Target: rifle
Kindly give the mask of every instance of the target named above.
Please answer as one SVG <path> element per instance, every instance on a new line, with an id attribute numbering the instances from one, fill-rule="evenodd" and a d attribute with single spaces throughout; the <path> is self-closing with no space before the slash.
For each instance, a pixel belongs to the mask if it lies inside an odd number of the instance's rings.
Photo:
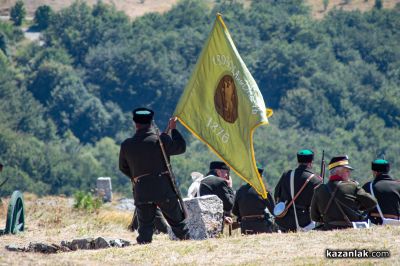
<path id="1" fill-rule="evenodd" d="M 179 203 L 185 219 L 188 217 L 186 208 L 183 201 L 180 191 L 176 184 L 176 178 L 172 170 L 172 168 L 167 155 L 162 141 L 160 137 L 160 133 L 159 129 L 153 119 L 152 124 L 155 129 L 156 133 L 160 146 L 163 156 L 164 160 L 166 164 L 169 175 L 170 180 L 175 193 L 177 195 L 178 201 Z"/>
<path id="2" fill-rule="evenodd" d="M 323 149 L 321 164 L 321 170 L 320 175 L 322 178 L 323 183 L 324 183 L 325 173 L 326 167 L 324 157 L 324 151 Z"/>

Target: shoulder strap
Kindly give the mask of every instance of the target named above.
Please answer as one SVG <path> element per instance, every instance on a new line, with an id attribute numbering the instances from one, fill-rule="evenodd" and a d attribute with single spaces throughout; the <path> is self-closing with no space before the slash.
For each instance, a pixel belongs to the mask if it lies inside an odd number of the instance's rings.
<path id="1" fill-rule="evenodd" d="M 296 228 L 298 231 L 300 228 L 298 221 L 296 208 L 295 204 L 294 191 L 294 176 L 295 170 L 292 170 L 290 176 L 290 186 L 291 194 L 293 205 L 294 214 L 295 218 Z"/>
<path id="2" fill-rule="evenodd" d="M 323 216 L 325 216 L 329 208 L 330 207 L 333 200 L 335 196 L 338 189 L 338 186 L 336 186 L 334 191 L 332 194 L 330 189 L 327 183 L 326 185 L 327 189 L 331 196 L 325 209 L 323 213 Z"/>
<path id="3" fill-rule="evenodd" d="M 379 214 L 380 215 L 382 220 L 384 220 L 384 217 L 380 207 L 379 204 L 378 199 L 377 201 L 377 206 L 376 206 L 378 210 Z M 374 182 L 372 180 L 370 183 L 370 190 L 373 197 L 376 198 L 374 194 L 373 187 L 372 183 Z"/>
<path id="4" fill-rule="evenodd" d="M 347 223 L 350 225 L 352 225 L 352 223 L 348 217 L 343 210 L 340 204 L 336 198 L 333 198 L 338 208 L 346 222 Z M 340 180 L 336 187 L 335 191 L 337 191 L 339 186 L 341 182 Z"/>
<path id="5" fill-rule="evenodd" d="M 292 198 L 292 199 L 286 207 L 285 211 L 283 212 L 286 212 L 294 202 L 304 189 L 307 184 L 311 179 L 314 175 L 315 174 L 313 174 L 309 176 L 303 185 L 294 197 L 293 196 L 294 193 L 293 192 L 291 196 Z M 291 176 L 293 175 L 293 181 L 294 179 L 294 174 L 295 170 L 293 170 L 292 169 Z M 294 189 L 293 190 L 294 192 Z"/>

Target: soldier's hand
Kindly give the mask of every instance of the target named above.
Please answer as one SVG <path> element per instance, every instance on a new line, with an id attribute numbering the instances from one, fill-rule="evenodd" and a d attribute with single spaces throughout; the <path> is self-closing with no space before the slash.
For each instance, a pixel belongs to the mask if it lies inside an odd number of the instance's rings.
<path id="1" fill-rule="evenodd" d="M 172 117 L 171 119 L 170 117 L 168 124 L 168 128 L 172 130 L 172 129 L 176 129 L 176 123 L 177 119 L 176 117 Z"/>
<path id="2" fill-rule="evenodd" d="M 228 217 L 224 217 L 224 220 L 225 224 L 233 224 L 233 219 L 232 218 L 227 216 Z"/>
<path id="3" fill-rule="evenodd" d="M 233 181 L 231 176 L 229 174 L 229 177 L 226 181 L 228 185 L 228 187 L 232 188 L 233 186 Z"/>

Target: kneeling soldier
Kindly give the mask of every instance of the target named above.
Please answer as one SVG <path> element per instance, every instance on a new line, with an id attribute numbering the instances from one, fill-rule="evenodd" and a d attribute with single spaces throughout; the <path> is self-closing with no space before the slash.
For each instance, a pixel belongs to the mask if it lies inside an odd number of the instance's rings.
<path id="1" fill-rule="evenodd" d="M 366 183 L 363 187 L 363 189 L 373 195 L 377 199 L 378 203 L 377 208 L 374 208 L 369 214 L 369 219 L 375 224 L 382 224 L 382 219 L 381 214 L 383 218 L 390 219 L 400 220 L 400 182 L 397 180 L 395 180 L 389 176 L 390 165 L 388 161 L 379 159 L 373 161 L 371 166 L 374 180 Z M 371 192 L 371 184 L 373 190 Z"/>
<path id="2" fill-rule="evenodd" d="M 269 192 L 267 199 L 263 199 L 255 190 L 250 184 L 245 184 L 239 188 L 239 189 L 236 193 L 235 200 L 232 212 L 238 217 L 238 221 L 240 221 L 241 233 L 244 234 L 271 233 L 273 229 L 273 221 L 271 213 L 273 212 L 274 206 L 274 200 Z M 258 168 L 258 172 L 262 175 L 263 169 Z"/>
<path id="3" fill-rule="evenodd" d="M 355 182 L 350 180 L 350 176 L 353 169 L 349 164 L 347 155 L 332 158 L 328 166 L 330 173 L 328 184 L 322 184 L 316 188 L 314 194 L 311 205 L 311 218 L 317 222 L 323 223 L 322 230 L 343 229 L 353 227 L 352 222 L 367 220 L 366 219 L 361 211 L 370 210 L 376 206 L 376 200 Z"/>

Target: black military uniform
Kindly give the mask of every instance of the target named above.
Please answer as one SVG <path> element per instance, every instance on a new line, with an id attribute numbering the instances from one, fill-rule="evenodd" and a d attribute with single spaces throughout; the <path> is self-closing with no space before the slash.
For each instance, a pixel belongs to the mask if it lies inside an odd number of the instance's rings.
<path id="1" fill-rule="evenodd" d="M 300 150 L 297 154 L 297 158 L 299 165 L 294 171 L 294 194 L 295 196 L 310 176 L 314 175 L 306 185 L 304 189 L 295 201 L 296 211 L 299 227 L 305 227 L 311 223 L 310 210 L 311 201 L 315 187 L 321 183 L 321 180 L 319 176 L 315 175 L 311 168 L 306 165 L 313 162 L 314 154 L 311 150 Z M 274 195 L 276 203 L 281 202 L 286 202 L 286 206 L 292 199 L 290 185 L 290 181 L 291 169 L 282 175 L 277 185 L 276 184 Z M 295 231 L 297 230 L 293 205 L 288 210 L 285 216 L 281 218 L 277 217 L 275 219 L 276 224 L 277 224 L 282 232 Z"/>
<path id="2" fill-rule="evenodd" d="M 174 191 L 169 177 L 168 171 L 160 146 L 157 135 L 151 125 L 153 115 L 153 111 L 145 108 L 138 108 L 133 111 L 133 120 L 135 121 L 137 128 L 135 135 L 131 138 L 126 139 L 121 145 L 120 153 L 119 166 L 122 172 L 133 180 L 135 193 L 134 194 L 135 201 L 139 222 L 137 242 L 141 244 L 144 243 L 150 243 L 152 239 L 156 207 L 158 206 L 171 227 L 176 236 L 180 239 L 188 239 L 188 232 L 181 207 Z M 181 154 L 185 152 L 186 144 L 182 136 L 176 129 L 172 129 L 171 136 L 163 133 L 160 136 L 168 156 Z"/>
<path id="3" fill-rule="evenodd" d="M 371 167 L 372 171 L 376 172 L 374 180 L 373 179 L 372 184 L 374 195 L 377 200 L 382 213 L 384 218 L 395 219 L 400 220 L 400 182 L 394 179 L 389 176 L 390 166 L 389 162 L 385 160 L 379 159 L 373 161 Z M 370 211 L 368 217 L 373 223 L 378 224 L 382 224 L 382 220 L 377 208 Z M 363 187 L 365 191 L 371 194 L 370 187 L 371 182 L 367 182 Z"/>
<path id="4" fill-rule="evenodd" d="M 233 205 L 234 201 L 234 193 L 232 189 L 228 185 L 227 180 L 222 178 L 217 175 L 217 170 L 225 170 L 229 172 L 229 167 L 223 162 L 214 161 L 210 163 L 210 171 L 207 175 L 201 182 L 199 191 L 201 196 L 208 195 L 215 195 L 222 200 L 223 204 L 223 208 L 225 215 L 229 215 L 232 210 Z"/>
<path id="5" fill-rule="evenodd" d="M 329 183 L 318 186 L 315 190 L 311 205 L 311 218 L 317 222 L 323 223 L 322 230 L 342 229 L 352 227 L 351 222 L 358 221 L 366 221 L 366 216 L 361 212 L 374 208 L 376 204 L 376 200 L 355 182 L 350 180 L 346 181 L 349 178 L 344 178 L 342 173 L 329 176 Z M 333 157 L 329 164 L 329 171 L 337 167 L 346 168 L 352 170 L 349 164 L 347 156 Z"/>
<path id="6" fill-rule="evenodd" d="M 236 193 L 232 213 L 238 217 L 239 223 L 240 221 L 241 233 L 244 234 L 271 233 L 273 230 L 273 218 L 271 214 L 275 206 L 273 198 L 270 192 L 269 194 L 268 192 L 267 199 L 262 198 L 249 183 L 241 186 Z M 262 175 L 263 169 L 258 168 L 260 175 Z"/>
<path id="7" fill-rule="evenodd" d="M 154 232 L 157 233 L 168 233 L 168 226 L 167 222 L 162 214 L 161 210 L 157 207 L 155 214 L 154 228 Z M 139 225 L 137 212 L 136 209 L 133 218 L 129 227 L 132 230 L 130 231 L 134 231 L 138 229 Z"/>

